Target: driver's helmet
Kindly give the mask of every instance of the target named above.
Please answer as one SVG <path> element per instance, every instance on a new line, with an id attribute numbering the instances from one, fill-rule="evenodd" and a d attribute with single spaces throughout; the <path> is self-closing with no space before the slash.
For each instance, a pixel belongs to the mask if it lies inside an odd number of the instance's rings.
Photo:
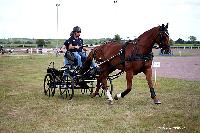
<path id="1" fill-rule="evenodd" d="M 73 28 L 73 32 L 81 32 L 81 28 L 78 26 L 77 26 Z"/>

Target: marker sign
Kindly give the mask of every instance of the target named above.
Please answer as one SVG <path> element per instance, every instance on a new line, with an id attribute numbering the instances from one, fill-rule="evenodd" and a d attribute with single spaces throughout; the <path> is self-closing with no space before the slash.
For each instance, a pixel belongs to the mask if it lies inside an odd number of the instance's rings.
<path id="1" fill-rule="evenodd" d="M 157 74 L 156 69 L 160 67 L 160 62 L 153 62 L 153 67 L 155 68 L 154 73 L 155 77 L 154 75 L 155 80 L 154 78 L 155 82 L 156 83 L 157 78 Z"/>
<path id="2" fill-rule="evenodd" d="M 153 62 L 153 67 L 156 68 L 160 67 L 160 62 Z"/>

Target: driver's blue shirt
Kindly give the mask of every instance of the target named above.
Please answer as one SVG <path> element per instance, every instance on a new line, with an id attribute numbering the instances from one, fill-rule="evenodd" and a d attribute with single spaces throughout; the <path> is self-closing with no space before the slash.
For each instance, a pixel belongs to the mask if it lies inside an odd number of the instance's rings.
<path id="1" fill-rule="evenodd" d="M 71 36 L 69 39 L 64 42 L 64 44 L 69 51 L 72 52 L 82 52 L 83 44 L 83 39 L 79 38 L 77 39 L 73 37 L 75 36 Z M 78 46 L 81 48 L 77 49 L 69 49 L 69 45 L 72 44 L 72 46 Z"/>

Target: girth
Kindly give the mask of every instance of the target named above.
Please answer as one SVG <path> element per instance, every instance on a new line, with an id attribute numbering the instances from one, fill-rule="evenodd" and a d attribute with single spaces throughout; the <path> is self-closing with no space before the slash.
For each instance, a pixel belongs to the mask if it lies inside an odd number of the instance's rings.
<path id="1" fill-rule="evenodd" d="M 143 55 L 144 54 L 133 54 L 129 56 L 124 60 L 126 61 L 146 61 L 154 59 L 152 58 L 154 57 L 152 51 L 151 53 Z"/>

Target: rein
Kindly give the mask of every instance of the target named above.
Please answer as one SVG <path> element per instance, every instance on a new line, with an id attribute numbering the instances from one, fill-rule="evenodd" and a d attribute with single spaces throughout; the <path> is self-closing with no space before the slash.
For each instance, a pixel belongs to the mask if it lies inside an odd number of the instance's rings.
<path id="1" fill-rule="evenodd" d="M 123 49 L 120 49 L 118 53 L 119 54 L 114 55 L 111 57 L 102 62 L 95 62 L 99 65 L 101 65 L 107 62 L 109 62 L 116 57 L 121 55 L 123 53 Z"/>

